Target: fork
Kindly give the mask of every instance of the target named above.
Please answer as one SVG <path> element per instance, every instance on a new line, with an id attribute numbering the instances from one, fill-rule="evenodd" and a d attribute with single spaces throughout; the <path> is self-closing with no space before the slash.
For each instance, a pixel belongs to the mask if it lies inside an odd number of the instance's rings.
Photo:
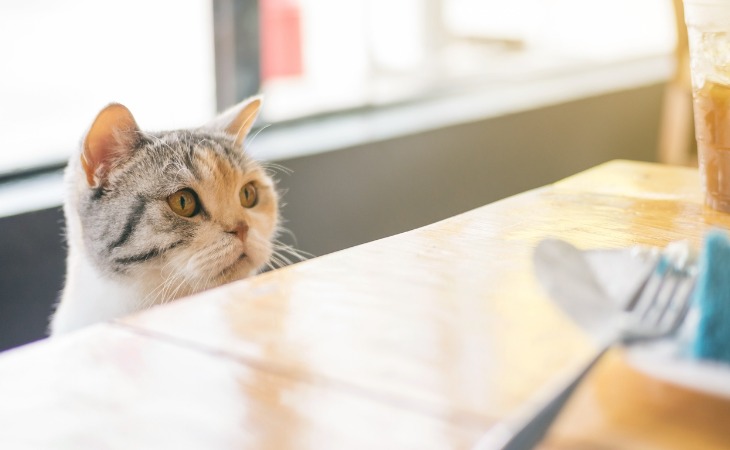
<path id="1" fill-rule="evenodd" d="M 576 388 L 593 367 L 609 349 L 616 345 L 627 345 L 669 337 L 676 333 L 682 324 L 689 310 L 698 270 L 696 263 L 685 256 L 678 257 L 670 252 L 664 251 L 651 273 L 630 300 L 622 313 L 613 338 L 603 345 L 597 354 L 584 368 L 560 393 L 526 421 L 514 428 L 503 423 L 490 440 L 489 448 L 498 448 L 502 450 L 528 450 L 534 448 L 542 439 Z M 487 442 L 480 442 L 476 448 L 480 448 Z M 497 440 L 502 446 L 493 446 Z"/>

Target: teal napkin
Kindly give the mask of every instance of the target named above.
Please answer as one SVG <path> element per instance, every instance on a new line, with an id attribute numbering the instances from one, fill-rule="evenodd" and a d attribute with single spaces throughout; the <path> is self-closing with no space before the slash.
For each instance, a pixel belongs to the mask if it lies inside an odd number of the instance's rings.
<path id="1" fill-rule="evenodd" d="M 699 274 L 695 291 L 695 305 L 699 311 L 699 321 L 692 347 L 692 352 L 694 356 L 699 358 L 730 363 L 730 241 L 726 232 L 721 230 L 713 230 L 706 235 L 700 257 Z"/>

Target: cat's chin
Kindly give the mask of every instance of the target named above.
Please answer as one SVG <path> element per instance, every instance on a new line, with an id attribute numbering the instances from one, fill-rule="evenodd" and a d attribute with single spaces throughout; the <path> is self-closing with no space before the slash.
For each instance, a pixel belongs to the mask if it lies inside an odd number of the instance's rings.
<path id="1" fill-rule="evenodd" d="M 250 258 L 246 253 L 242 252 L 233 262 L 222 268 L 216 276 L 212 280 L 213 283 L 218 284 L 222 284 L 244 278 L 255 272 L 255 269 Z"/>

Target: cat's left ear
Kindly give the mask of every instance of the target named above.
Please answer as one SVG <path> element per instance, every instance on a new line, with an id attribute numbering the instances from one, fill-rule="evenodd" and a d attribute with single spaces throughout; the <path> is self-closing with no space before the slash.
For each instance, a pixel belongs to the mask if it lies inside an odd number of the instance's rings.
<path id="1" fill-rule="evenodd" d="M 255 96 L 247 99 L 238 104 L 233 106 L 222 113 L 203 127 L 205 128 L 221 130 L 235 137 L 236 146 L 240 146 L 250 131 L 260 111 L 262 100 L 262 96 Z"/>
<path id="2" fill-rule="evenodd" d="M 90 187 L 97 187 L 104 184 L 110 171 L 120 161 L 129 156 L 133 149 L 134 143 L 138 137 L 139 129 L 134 118 L 129 110 L 124 105 L 113 103 L 103 109 L 98 115 L 84 138 L 81 157 L 81 164 Z"/>

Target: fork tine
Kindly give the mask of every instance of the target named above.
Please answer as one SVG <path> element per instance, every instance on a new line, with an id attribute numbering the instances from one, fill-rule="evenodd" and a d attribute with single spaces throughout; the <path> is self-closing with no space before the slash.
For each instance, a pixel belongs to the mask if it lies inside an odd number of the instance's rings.
<path id="1" fill-rule="evenodd" d="M 649 299 L 654 296 L 660 287 L 662 278 L 658 262 L 644 282 L 638 289 L 631 300 L 627 304 L 624 311 L 640 311 L 646 308 L 646 306 L 641 306 Z"/>
<path id="2" fill-rule="evenodd" d="M 676 331 L 681 325 L 690 308 L 691 304 L 692 295 L 694 291 L 696 280 L 695 274 L 688 274 L 684 273 L 677 285 L 676 291 L 671 300 L 668 304 L 666 310 L 659 327 L 667 334 Z"/>
<path id="3" fill-rule="evenodd" d="M 630 318 L 629 327 L 625 330 L 624 343 L 632 343 L 647 339 L 656 339 L 671 335 L 681 326 L 689 309 L 696 278 L 696 272 L 682 267 L 678 268 L 669 266 L 661 267 L 661 263 L 653 275 L 655 279 L 652 291 L 644 292 L 637 303 L 635 311 L 629 312 Z"/>
<path id="4" fill-rule="evenodd" d="M 627 311 L 628 320 L 622 341 L 627 344 L 649 339 L 655 339 L 670 335 L 679 328 L 690 307 L 690 303 L 696 277 L 696 271 L 693 266 L 674 266 L 660 260 L 641 293 L 634 303 L 633 311 Z"/>
<path id="5" fill-rule="evenodd" d="M 631 313 L 632 323 L 636 323 L 643 322 L 649 313 L 655 306 L 661 293 L 664 288 L 668 272 L 667 267 L 662 267 L 661 262 L 655 267 L 644 288 L 640 292 L 636 299 L 627 311 Z"/>
<path id="6" fill-rule="evenodd" d="M 673 268 L 667 268 L 662 275 L 662 281 L 661 286 L 656 295 L 654 301 L 641 318 L 641 322 L 648 328 L 656 329 L 657 325 L 662 323 L 662 319 L 670 305 L 675 301 L 677 290 L 680 283 L 678 276 L 682 276 Z"/>

